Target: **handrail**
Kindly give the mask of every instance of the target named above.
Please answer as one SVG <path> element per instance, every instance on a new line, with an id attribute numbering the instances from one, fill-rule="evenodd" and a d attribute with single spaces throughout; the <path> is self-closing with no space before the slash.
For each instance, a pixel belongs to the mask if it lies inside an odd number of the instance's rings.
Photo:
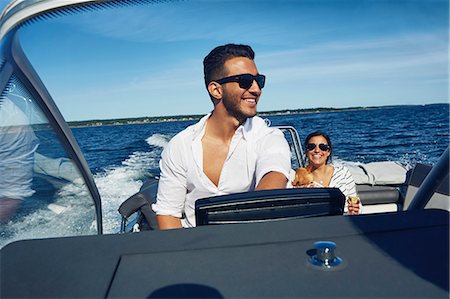
<path id="1" fill-rule="evenodd" d="M 304 157 L 304 153 L 301 145 L 301 141 L 298 133 L 295 127 L 287 125 L 278 125 L 273 128 L 277 128 L 283 131 L 284 131 L 288 132 L 291 137 L 293 144 L 293 149 L 297 160 L 299 164 L 299 167 L 305 167 L 305 162 L 303 158 Z"/>
<path id="2" fill-rule="evenodd" d="M 414 210 L 423 209 L 427 204 L 439 186 L 440 186 L 444 179 L 446 179 L 449 172 L 450 161 L 449 160 L 449 147 L 448 147 L 428 174 L 410 203 L 408 210 Z"/>

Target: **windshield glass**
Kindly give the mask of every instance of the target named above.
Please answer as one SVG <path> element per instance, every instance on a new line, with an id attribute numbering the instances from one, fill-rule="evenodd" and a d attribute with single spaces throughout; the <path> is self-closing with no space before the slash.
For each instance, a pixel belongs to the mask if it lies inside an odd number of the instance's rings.
<path id="1" fill-rule="evenodd" d="M 77 168 L 68 156 L 55 132 L 34 98 L 20 80 L 13 74 L 0 98 L 0 238 L 0 248 L 9 243 L 16 240 L 50 237 L 93 234 L 97 233 L 95 208 L 91 197 Z"/>
<path id="2" fill-rule="evenodd" d="M 334 141 L 333 161 L 356 163 L 390 160 L 409 166 L 419 162 L 434 164 L 449 144 L 448 104 L 448 1 L 304 1 L 224 1 L 169 1 L 137 6 L 119 6 L 58 15 L 28 24 L 20 29 L 20 38 L 24 51 L 71 127 L 93 173 L 103 201 L 104 231 L 110 233 L 118 232 L 120 219 L 117 209 L 121 202 L 138 190 L 145 179 L 159 175 L 158 163 L 162 149 L 174 135 L 212 110 L 213 106 L 205 88 L 202 61 L 212 48 L 230 42 L 252 45 L 258 69 L 267 79 L 258 109 L 261 116 L 270 119 L 272 125 L 287 124 L 296 127 L 302 140 L 312 131 L 321 130 L 328 132 Z"/>

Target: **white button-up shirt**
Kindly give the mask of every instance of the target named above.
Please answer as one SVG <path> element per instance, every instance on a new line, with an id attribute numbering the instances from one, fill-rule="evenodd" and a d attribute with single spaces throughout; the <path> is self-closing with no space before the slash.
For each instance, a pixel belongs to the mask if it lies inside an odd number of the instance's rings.
<path id="1" fill-rule="evenodd" d="M 157 215 L 168 215 L 181 218 L 183 227 L 195 227 L 195 200 L 213 196 L 254 190 L 257 185 L 264 175 L 272 171 L 280 172 L 288 178 L 290 169 L 290 150 L 288 144 L 280 130 L 268 127 L 263 119 L 257 116 L 250 118 L 236 130 L 231 142 L 228 154 L 223 166 L 217 187 L 203 172 L 203 160 L 202 139 L 205 132 L 206 122 L 211 114 L 207 114 L 197 123 L 188 127 L 173 137 L 164 150 L 160 162 L 161 176 L 160 177 L 156 204 L 151 205 Z"/>
<path id="2" fill-rule="evenodd" d="M 19 107 L 11 100 L 5 97 L 0 100 L 0 200 L 4 198 L 23 199 L 30 196 L 35 192 L 32 188 L 34 160 L 34 155 L 39 145 L 39 141 L 29 123 L 29 119 Z"/>

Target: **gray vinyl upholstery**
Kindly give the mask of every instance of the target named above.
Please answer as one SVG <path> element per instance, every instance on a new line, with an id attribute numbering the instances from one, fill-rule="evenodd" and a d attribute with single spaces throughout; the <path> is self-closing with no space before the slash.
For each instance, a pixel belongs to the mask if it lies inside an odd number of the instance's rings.
<path id="1" fill-rule="evenodd" d="M 357 191 L 363 205 L 362 214 L 367 214 L 387 212 L 394 212 L 400 210 L 401 204 L 402 206 L 403 197 L 398 188 L 393 186 L 362 185 L 357 185 Z"/>

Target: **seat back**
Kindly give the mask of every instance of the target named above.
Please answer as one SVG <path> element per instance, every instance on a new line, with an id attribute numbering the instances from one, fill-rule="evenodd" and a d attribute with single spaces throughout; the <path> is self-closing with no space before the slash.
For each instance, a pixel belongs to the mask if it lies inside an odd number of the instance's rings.
<path id="1" fill-rule="evenodd" d="M 126 232 L 146 230 L 156 230 L 157 228 L 156 213 L 151 209 L 151 204 L 156 202 L 156 197 L 158 186 L 158 179 L 150 179 L 145 182 L 141 188 L 140 191 L 130 197 L 121 204 L 118 210 L 122 216 L 121 231 L 122 233 Z M 135 218 L 132 218 L 133 214 Z"/>
<path id="2" fill-rule="evenodd" d="M 403 196 L 399 189 L 399 186 L 389 186 L 369 185 L 363 184 L 365 185 L 356 185 L 357 192 L 363 205 L 362 213 L 367 214 L 387 212 L 394 212 L 400 210 L 403 200 Z"/>

